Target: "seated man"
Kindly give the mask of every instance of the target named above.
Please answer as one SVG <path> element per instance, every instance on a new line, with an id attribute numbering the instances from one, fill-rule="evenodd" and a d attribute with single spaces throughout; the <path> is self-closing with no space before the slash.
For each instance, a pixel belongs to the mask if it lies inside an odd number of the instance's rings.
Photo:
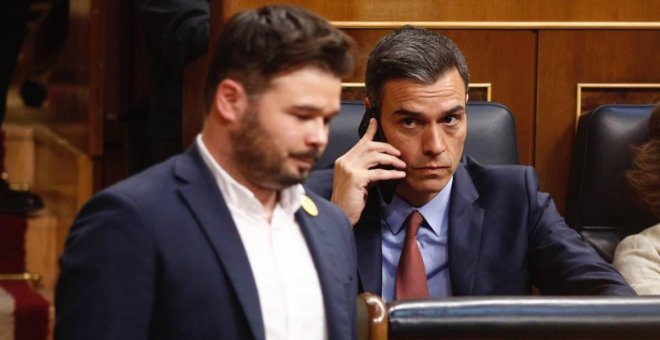
<path id="1" fill-rule="evenodd" d="M 467 295 L 512 295 L 531 294 L 533 284 L 544 294 L 583 295 L 635 295 L 633 291 L 615 269 L 603 260 L 566 225 L 548 194 L 539 192 L 534 169 L 524 166 L 484 166 L 468 158 L 461 162 L 467 124 L 466 107 L 469 76 L 463 55 L 454 43 L 445 36 L 407 25 L 382 39 L 370 55 L 366 69 L 367 113 L 373 115 L 363 136 L 354 147 L 336 161 L 332 181 L 328 179 L 330 170 L 313 174 L 307 182 L 308 187 L 319 192 L 329 192 L 329 183 L 333 183 L 331 200 L 345 211 L 353 225 L 358 251 L 358 262 L 361 290 L 382 294 L 386 300 Z M 389 205 L 384 181 L 399 180 Z M 379 131 L 387 142 L 373 140 Z"/>

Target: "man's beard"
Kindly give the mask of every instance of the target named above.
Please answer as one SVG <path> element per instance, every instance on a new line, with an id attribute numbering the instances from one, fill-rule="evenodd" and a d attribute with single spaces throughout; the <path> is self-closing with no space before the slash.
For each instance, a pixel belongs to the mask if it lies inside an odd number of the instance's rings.
<path id="1" fill-rule="evenodd" d="M 303 182 L 310 171 L 288 171 L 285 166 L 286 156 L 313 158 L 315 162 L 320 158 L 322 151 L 313 149 L 282 155 L 278 149 L 273 145 L 274 141 L 258 120 L 258 116 L 256 110 L 249 108 L 242 121 L 242 129 L 230 134 L 233 150 L 234 161 L 237 167 L 250 182 L 260 187 L 276 190 L 280 190 L 289 186 Z"/>

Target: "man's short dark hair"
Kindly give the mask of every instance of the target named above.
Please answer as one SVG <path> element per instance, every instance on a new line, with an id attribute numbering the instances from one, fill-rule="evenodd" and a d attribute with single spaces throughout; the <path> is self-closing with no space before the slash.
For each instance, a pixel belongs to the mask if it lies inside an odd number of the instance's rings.
<path id="1" fill-rule="evenodd" d="M 367 95 L 372 106 L 376 108 L 381 108 L 382 90 L 384 85 L 388 80 L 403 79 L 410 79 L 425 84 L 432 84 L 451 69 L 456 68 L 464 82 L 467 91 L 469 84 L 469 73 L 463 54 L 453 41 L 443 35 L 423 28 L 406 25 L 381 39 L 371 53 L 368 60 L 365 79 Z"/>
<path id="2" fill-rule="evenodd" d="M 319 16 L 303 8 L 286 5 L 272 5 L 253 10 L 242 11 L 233 16 L 225 25 L 218 36 L 205 87 L 205 93 L 207 108 L 211 105 L 217 86 L 224 78 L 231 78 L 240 81 L 250 96 L 257 95 L 263 91 L 277 73 L 310 65 L 317 66 L 324 70 L 341 78 L 351 74 L 354 62 L 352 54 L 353 40 L 344 33 Z"/>

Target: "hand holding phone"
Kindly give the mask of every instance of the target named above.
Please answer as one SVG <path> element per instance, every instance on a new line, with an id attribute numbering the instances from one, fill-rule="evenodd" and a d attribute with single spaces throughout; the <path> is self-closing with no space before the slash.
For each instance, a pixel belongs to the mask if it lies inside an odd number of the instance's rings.
<path id="1" fill-rule="evenodd" d="M 377 123 L 377 129 L 373 139 L 373 141 L 387 143 L 387 142 L 382 130 L 382 126 L 378 117 L 374 112 L 373 109 L 367 109 L 365 112 L 358 129 L 359 136 L 363 137 L 368 128 L 370 119 L 375 119 Z M 385 203 L 390 204 L 395 193 L 397 187 L 401 180 L 402 179 L 393 179 L 391 180 L 385 180 L 377 182 L 376 186 L 382 199 Z M 377 168 L 388 170 L 399 170 L 396 168 L 387 164 L 377 165 Z"/>
<path id="2" fill-rule="evenodd" d="M 364 117 L 361 129 L 363 136 L 350 150 L 336 160 L 334 165 L 333 188 L 331 201 L 343 210 L 353 225 L 358 221 L 365 206 L 369 188 L 375 184 L 380 194 L 387 203 L 391 202 L 397 183 L 385 184 L 386 180 L 401 179 L 406 176 L 405 170 L 406 164 L 399 158 L 400 152 L 392 145 L 382 142 L 383 136 L 377 137 L 378 130 L 377 121 L 373 116 Z M 374 121 L 370 122 L 371 117 Z"/>

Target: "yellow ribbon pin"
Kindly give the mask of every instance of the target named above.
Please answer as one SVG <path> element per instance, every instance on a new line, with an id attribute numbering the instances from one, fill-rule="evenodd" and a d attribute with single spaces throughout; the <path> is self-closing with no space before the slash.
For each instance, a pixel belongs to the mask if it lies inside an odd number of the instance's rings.
<path id="1" fill-rule="evenodd" d="M 314 202 L 307 196 L 303 194 L 302 199 L 302 208 L 310 215 L 314 217 L 316 217 L 319 213 L 318 209 Z"/>

